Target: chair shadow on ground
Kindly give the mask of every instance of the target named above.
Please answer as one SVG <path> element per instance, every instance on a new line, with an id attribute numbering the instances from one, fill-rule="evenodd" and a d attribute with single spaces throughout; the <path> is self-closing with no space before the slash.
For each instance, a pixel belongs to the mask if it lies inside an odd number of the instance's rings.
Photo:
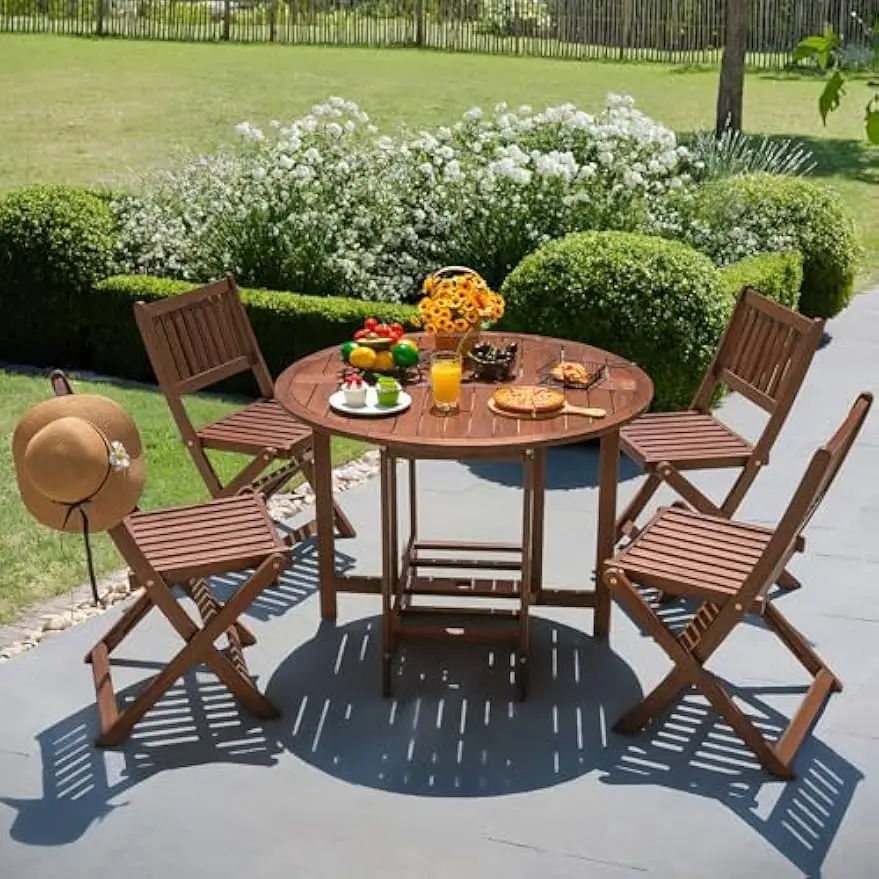
<path id="1" fill-rule="evenodd" d="M 382 698 L 380 680 L 381 617 L 370 617 L 342 626 L 324 625 L 315 637 L 290 654 L 267 683 L 267 696 L 286 708 L 283 719 L 271 723 L 284 747 L 314 767 L 348 782 L 392 792 L 423 796 L 484 797 L 542 789 L 576 778 L 603 764 L 609 743 L 604 722 L 641 697 L 637 676 L 622 658 L 577 630 L 536 616 L 531 624 L 532 662 L 529 700 L 519 703 L 511 677 L 511 654 L 508 647 L 422 642 L 399 647 L 393 669 L 394 698 Z"/>
<path id="2" fill-rule="evenodd" d="M 243 615 L 263 622 L 283 615 L 318 592 L 318 560 L 316 540 L 310 539 L 297 544 L 291 552 L 291 561 L 277 584 L 262 591 Z M 249 576 L 251 572 L 245 572 L 212 577 L 211 582 L 217 598 L 225 602 Z M 340 550 L 341 541 L 336 541 L 336 570 L 343 575 L 355 566 L 355 558 Z"/>
<path id="3" fill-rule="evenodd" d="M 561 446 L 552 448 L 547 453 L 546 490 L 565 491 L 597 486 L 599 452 L 597 443 Z M 517 461 L 497 461 L 475 459 L 462 462 L 476 477 L 510 487 L 522 487 L 522 465 Z M 619 460 L 619 483 L 644 475 L 637 465 L 622 454 Z"/>
<path id="4" fill-rule="evenodd" d="M 33 846 L 59 846 L 74 842 L 117 809 L 126 807 L 125 794 L 142 782 L 163 771 L 216 763 L 220 761 L 258 766 L 274 766 L 281 748 L 260 723 L 241 709 L 228 691 L 210 673 L 191 671 L 178 681 L 137 725 L 131 738 L 116 750 L 98 750 L 93 743 L 98 733 L 97 712 L 91 704 L 38 735 L 42 758 L 43 796 L 31 799 L 0 796 L 0 803 L 17 810 L 9 833 L 15 841 Z M 120 704 L 133 699 L 142 684 L 137 684 L 120 691 Z M 157 671 L 162 664 L 117 661 L 114 666 L 130 665 Z"/>
<path id="5" fill-rule="evenodd" d="M 767 774 L 735 733 L 696 694 L 681 698 L 655 725 L 633 737 L 626 737 L 627 747 L 618 750 L 615 762 L 603 768 L 601 779 L 606 784 L 660 786 L 719 801 L 758 833 L 804 875 L 817 878 L 863 774 L 813 735 L 809 735 L 795 761 L 796 778 L 784 783 Z M 759 696 L 802 698 L 805 688 L 770 686 L 742 688 L 725 683 L 726 688 L 766 736 L 775 740 L 787 724 L 788 719 Z"/>
<path id="6" fill-rule="evenodd" d="M 275 765 L 286 751 L 336 779 L 391 792 L 428 797 L 488 797 L 543 789 L 595 772 L 604 784 L 660 786 L 715 800 L 729 809 L 806 875 L 817 876 L 862 776 L 858 770 L 812 735 L 796 760 L 797 779 L 784 784 L 765 773 L 739 739 L 695 696 L 685 696 L 650 730 L 629 738 L 611 732 L 613 721 L 643 696 L 639 680 L 625 660 L 578 630 L 538 616 L 533 620 L 531 696 L 524 704 L 515 700 L 509 650 L 475 645 L 418 644 L 402 648 L 395 667 L 393 699 L 381 698 L 379 653 L 380 619 L 372 616 L 341 626 L 324 624 L 315 636 L 284 659 L 264 688 L 283 713 L 277 721 L 259 722 L 240 710 L 225 688 L 207 672 L 189 672 L 137 726 L 131 739 L 114 751 L 95 750 L 96 712 L 91 704 L 39 734 L 44 794 L 34 800 L 2 796 L 0 802 L 16 810 L 10 833 L 15 841 L 36 847 L 71 844 L 128 802 L 126 795 L 157 773 L 222 761 L 260 767 Z M 795 688 L 776 687 L 729 689 L 759 713 L 762 730 L 777 735 L 786 719 L 764 700 L 782 698 Z M 122 699 L 132 698 L 134 688 L 122 690 Z"/>

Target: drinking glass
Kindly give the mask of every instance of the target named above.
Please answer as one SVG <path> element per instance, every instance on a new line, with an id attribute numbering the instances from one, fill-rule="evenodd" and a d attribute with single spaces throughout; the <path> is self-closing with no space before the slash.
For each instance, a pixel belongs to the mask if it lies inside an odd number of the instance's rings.
<path id="1" fill-rule="evenodd" d="M 460 399 L 462 378 L 462 355 L 456 351 L 437 351 L 432 354 L 430 370 L 430 378 L 434 404 L 436 409 L 441 413 L 446 414 L 457 411 Z"/>

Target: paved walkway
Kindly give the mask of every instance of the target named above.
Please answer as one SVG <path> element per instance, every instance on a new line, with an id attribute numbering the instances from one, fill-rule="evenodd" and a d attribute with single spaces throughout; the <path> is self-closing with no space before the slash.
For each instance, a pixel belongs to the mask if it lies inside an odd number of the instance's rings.
<path id="1" fill-rule="evenodd" d="M 313 552 L 305 546 L 281 587 L 265 595 L 249 614 L 259 642 L 248 654 L 260 683 L 284 711 L 280 720 L 260 725 L 240 713 L 209 674 L 193 674 L 178 684 L 124 749 L 100 753 L 89 746 L 96 728 L 90 674 L 80 658 L 109 620 L 105 617 L 60 635 L 0 668 L 0 878 L 5 879 L 143 879 L 247 875 L 255 879 L 341 877 L 611 877 L 642 873 L 660 877 L 875 877 L 879 804 L 879 540 L 879 417 L 874 413 L 837 484 L 808 531 L 808 552 L 791 566 L 806 588 L 781 600 L 792 621 L 805 631 L 845 682 L 797 758 L 798 779 L 785 785 L 766 775 L 695 697 L 685 699 L 652 735 L 620 738 L 608 726 L 669 667 L 663 654 L 616 609 L 610 646 L 592 642 L 590 612 L 541 613 L 534 627 L 532 699 L 519 705 L 507 680 L 506 657 L 478 647 L 409 650 L 393 702 L 380 699 L 376 599 L 343 596 L 337 626 L 319 626 Z M 829 328 L 834 339 L 818 356 L 768 471 L 761 475 L 742 513 L 750 519 L 774 522 L 816 446 L 828 436 L 860 389 L 879 389 L 879 293 L 863 295 Z M 433 463 L 421 466 L 425 528 L 439 538 L 467 531 L 475 538 L 514 534 L 518 524 L 516 470 L 506 466 Z M 547 518 L 547 582 L 575 588 L 590 573 L 595 534 L 595 458 L 589 449 L 567 449 L 552 453 Z M 768 727 L 779 726 L 806 677 L 761 625 L 743 626 L 712 663 Z M 344 495 L 361 537 L 338 544 L 344 564 L 363 572 L 378 572 L 377 485 L 373 481 Z M 156 616 L 129 641 L 115 680 L 134 683 L 178 646 L 168 627 Z M 753 435 L 760 421 L 737 399 L 723 407 L 726 419 Z M 632 496 L 638 477 L 624 465 L 621 502 Z M 718 494 L 728 480 L 706 473 L 700 484 Z"/>

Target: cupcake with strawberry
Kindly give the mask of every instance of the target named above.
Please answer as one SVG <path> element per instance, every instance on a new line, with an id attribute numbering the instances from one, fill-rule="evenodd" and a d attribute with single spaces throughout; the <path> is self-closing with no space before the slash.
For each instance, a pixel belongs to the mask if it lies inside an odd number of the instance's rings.
<path id="1" fill-rule="evenodd" d="M 349 372 L 344 376 L 341 386 L 343 392 L 345 404 L 352 408 L 361 408 L 366 405 L 367 389 L 367 385 L 361 375 L 356 372 Z"/>

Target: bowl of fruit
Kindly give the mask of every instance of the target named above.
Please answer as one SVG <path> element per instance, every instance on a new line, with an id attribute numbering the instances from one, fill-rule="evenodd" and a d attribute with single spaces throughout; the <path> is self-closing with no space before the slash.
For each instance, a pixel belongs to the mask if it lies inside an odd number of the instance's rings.
<path id="1" fill-rule="evenodd" d="M 503 346 L 496 346 L 487 341 L 476 343 L 470 350 L 467 358 L 469 362 L 474 379 L 484 381 L 505 381 L 511 377 L 518 350 L 517 342 L 510 342 Z"/>
<path id="2" fill-rule="evenodd" d="M 344 363 L 360 371 L 369 382 L 371 375 L 396 372 L 402 376 L 406 371 L 418 366 L 420 358 L 418 346 L 410 339 L 404 338 L 404 329 L 399 323 L 384 324 L 373 318 L 368 318 L 364 323 L 363 328 L 355 332 L 352 340 L 343 344 L 341 348 L 341 356 Z"/>

